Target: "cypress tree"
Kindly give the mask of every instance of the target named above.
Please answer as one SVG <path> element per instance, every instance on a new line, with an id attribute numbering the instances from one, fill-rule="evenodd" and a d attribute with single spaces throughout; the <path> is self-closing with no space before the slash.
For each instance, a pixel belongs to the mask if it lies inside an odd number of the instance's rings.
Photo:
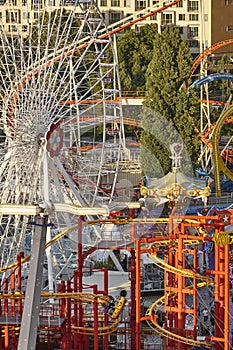
<path id="1" fill-rule="evenodd" d="M 192 59 L 189 48 L 186 41 L 182 40 L 178 30 L 168 26 L 162 33 L 155 36 L 153 54 L 146 73 L 146 94 L 144 102 L 145 109 L 142 117 L 143 129 L 140 140 L 143 147 L 141 154 L 142 163 L 145 174 L 153 165 L 146 160 L 148 153 L 155 156 L 166 174 L 171 169 L 169 145 L 175 142 L 182 142 L 187 150 L 185 155 L 184 167 L 186 172 L 191 170 L 196 165 L 197 161 L 199 144 L 197 135 L 194 130 L 194 126 L 198 124 L 199 107 L 197 102 L 198 98 L 195 89 L 187 89 L 185 83 L 187 78 L 190 74 L 190 69 L 192 65 Z M 158 176 L 162 173 L 159 166 L 159 174 L 154 173 L 154 176 Z"/>

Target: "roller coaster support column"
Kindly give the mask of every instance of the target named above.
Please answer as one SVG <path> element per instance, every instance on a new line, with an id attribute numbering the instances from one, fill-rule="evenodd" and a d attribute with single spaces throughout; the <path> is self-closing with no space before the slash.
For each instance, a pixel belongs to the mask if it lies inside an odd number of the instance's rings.
<path id="1" fill-rule="evenodd" d="M 67 298 L 67 318 L 67 345 L 66 349 L 68 350 L 72 350 L 72 327 L 71 329 L 72 317 L 71 300 L 71 298 Z M 67 293 L 72 293 L 71 282 L 69 279 L 66 283 L 66 289 Z"/>
<path id="2" fill-rule="evenodd" d="M 226 245 L 225 246 L 225 252 L 224 257 L 225 269 L 224 267 L 225 273 L 225 277 L 224 296 L 225 303 L 224 312 L 224 333 L 225 335 L 224 340 L 225 338 L 224 346 L 224 350 L 229 350 L 230 348 L 230 334 L 229 330 L 230 324 L 229 316 L 230 312 L 229 313 L 230 307 L 229 293 L 230 287 L 229 278 L 230 274 L 230 270 L 229 265 L 230 267 L 230 245 L 228 244 Z"/>
<path id="3" fill-rule="evenodd" d="M 78 221 L 78 292 L 81 293 L 82 293 L 83 285 L 82 276 L 83 278 L 83 264 L 82 245 L 82 223 L 83 217 L 79 216 Z M 79 327 L 83 327 L 83 309 L 82 302 L 80 299 L 78 302 L 78 325 Z M 82 350 L 83 346 L 83 338 L 82 334 L 78 334 L 78 350 Z"/>
<path id="4" fill-rule="evenodd" d="M 104 276 L 104 288 L 103 295 L 107 296 L 108 294 L 108 270 L 107 268 L 103 268 Z M 109 341 L 108 340 L 109 336 L 108 334 L 104 334 L 104 349 L 108 349 L 109 345 Z M 104 325 L 107 326 L 108 324 L 108 315 L 106 314 L 104 318 Z M 89 350 L 89 348 L 87 349 Z"/>
<path id="5" fill-rule="evenodd" d="M 131 336 L 131 349 L 135 349 L 135 334 L 136 324 L 135 320 L 136 314 L 136 299 L 135 295 L 136 277 L 136 267 L 135 262 L 136 264 L 135 257 L 135 250 L 133 249 L 130 250 L 131 256 L 131 267 L 130 271 L 131 289 L 131 311 L 130 316 Z"/>
<path id="6" fill-rule="evenodd" d="M 98 350 L 98 308 L 97 297 L 95 297 L 94 302 L 94 350 Z M 93 285 L 93 292 L 96 296 L 98 292 L 97 285 Z"/>
<path id="7" fill-rule="evenodd" d="M 20 253 L 17 257 L 17 287 L 18 291 L 21 291 L 22 289 L 22 278 L 21 274 L 22 264 L 22 260 L 24 256 L 24 253 Z M 18 299 L 17 304 L 17 312 L 18 316 L 22 317 L 22 300 L 20 299 Z"/>
<path id="8" fill-rule="evenodd" d="M 185 313 L 184 315 L 183 309 L 185 306 L 185 295 L 183 292 L 183 287 L 184 278 L 182 275 L 178 274 L 178 297 L 177 295 L 178 311 L 177 315 L 178 317 L 178 330 L 183 331 L 185 328 Z M 179 234 L 178 241 L 178 250 L 177 254 L 178 256 L 177 267 L 180 271 L 184 268 L 183 255 L 183 239 Z M 178 343 L 178 350 L 182 350 L 185 349 L 185 345 L 183 343 L 179 342 Z"/>
<path id="9" fill-rule="evenodd" d="M 61 334 L 62 338 L 61 339 L 61 349 L 63 350 L 67 350 L 67 331 L 66 333 L 67 322 L 64 322 L 61 328 Z M 59 301 L 59 308 L 60 318 L 67 318 L 66 315 L 67 306 L 66 308 L 67 299 L 63 298 L 60 300 Z M 58 286 L 58 293 L 65 293 L 65 283 L 66 282 L 62 281 L 61 282 Z"/>
<path id="10" fill-rule="evenodd" d="M 140 301 L 141 295 L 140 284 L 141 280 L 140 275 L 140 240 L 137 239 L 136 242 L 136 329 L 136 345 L 135 350 L 141 350 L 140 337 L 140 318 L 141 308 Z"/>
<path id="11" fill-rule="evenodd" d="M 215 272 L 215 314 L 216 319 L 215 328 L 215 337 L 212 339 L 215 340 L 215 346 L 216 350 L 230 350 L 229 317 L 230 302 L 229 299 L 229 271 L 230 255 L 230 251 L 229 244 L 223 244 L 216 239 L 215 246 Z M 215 230 L 215 237 L 218 238 L 220 234 L 224 234 L 224 227 L 220 226 L 220 230 Z"/>
<path id="12" fill-rule="evenodd" d="M 197 302 L 197 292 L 196 292 L 198 287 L 197 284 L 197 279 L 194 279 L 193 284 L 194 287 L 193 302 L 194 315 L 193 322 L 194 329 L 193 331 L 194 339 L 196 339 L 197 335 L 197 329 L 198 325 L 197 320 L 198 307 Z M 193 256 L 193 267 L 196 272 L 198 267 L 197 251 L 198 250 L 194 249 L 192 250 Z"/>
<path id="13" fill-rule="evenodd" d="M 12 327 L 11 342 L 12 340 L 11 349 L 12 350 L 16 350 L 17 346 L 16 345 L 16 340 L 15 327 Z M 11 301 L 11 316 L 15 317 L 16 315 L 16 301 L 17 300 L 13 299 Z M 14 292 L 15 290 L 15 277 L 14 270 L 12 270 L 11 273 L 11 291 Z"/>
<path id="14" fill-rule="evenodd" d="M 5 326 L 4 327 L 4 349 L 6 350 L 10 350 L 9 347 L 9 326 L 7 325 Z M 5 299 L 4 302 L 4 316 L 6 316 L 6 319 L 9 315 L 9 312 L 8 299 Z M 4 278 L 3 285 L 3 289 L 5 293 L 8 293 L 8 279 L 6 278 Z"/>
<path id="15" fill-rule="evenodd" d="M 35 229 L 33 238 L 31 259 L 28 280 L 31 282 L 27 284 L 24 306 L 23 314 L 19 338 L 18 350 L 34 350 L 36 346 L 37 331 L 38 325 L 39 314 L 40 298 L 42 279 L 44 260 L 45 246 L 47 226 L 48 224 L 48 219 L 47 214 L 43 216 L 37 216 L 36 218 Z"/>
<path id="16" fill-rule="evenodd" d="M 77 328 L 78 324 L 78 306 L 79 300 L 78 302 L 75 298 L 74 301 L 74 307 L 72 319 L 73 321 L 73 323 Z M 75 270 L 74 273 L 73 281 L 74 287 L 74 293 L 77 293 L 78 291 L 78 270 Z M 75 332 L 73 336 L 74 340 L 74 350 L 78 350 L 78 334 Z M 85 350 L 85 345 L 84 347 Z M 85 344 L 85 342 L 83 343 Z"/>

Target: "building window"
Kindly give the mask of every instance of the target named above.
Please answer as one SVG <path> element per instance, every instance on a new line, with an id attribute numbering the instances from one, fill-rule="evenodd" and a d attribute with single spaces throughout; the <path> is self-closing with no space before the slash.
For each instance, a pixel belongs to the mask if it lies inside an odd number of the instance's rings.
<path id="1" fill-rule="evenodd" d="M 198 40 L 189 40 L 188 43 L 189 47 L 192 48 L 198 48 L 199 47 L 199 43 Z"/>
<path id="2" fill-rule="evenodd" d="M 22 0 L 22 6 L 26 6 L 27 4 L 27 0 Z"/>
<path id="3" fill-rule="evenodd" d="M 17 32 L 17 26 L 15 25 L 9 25 L 9 29 L 8 27 L 9 31 L 10 32 Z"/>
<path id="4" fill-rule="evenodd" d="M 124 7 L 130 7 L 131 5 L 130 0 L 124 0 Z"/>
<path id="5" fill-rule="evenodd" d="M 147 2 L 144 0 L 137 0 L 136 3 L 136 11 L 139 10 L 143 9 L 147 7 Z"/>
<path id="6" fill-rule="evenodd" d="M 233 31 L 233 25 L 230 25 L 226 27 L 226 31 Z"/>
<path id="7" fill-rule="evenodd" d="M 162 13 L 161 22 L 162 25 L 171 25 L 172 23 L 172 14 L 164 13 Z"/>
<path id="8" fill-rule="evenodd" d="M 150 19 L 156 21 L 157 19 L 157 14 L 152 15 L 154 16 L 150 16 Z"/>
<path id="9" fill-rule="evenodd" d="M 120 0 L 111 0 L 111 6 L 116 7 L 120 7 Z"/>
<path id="10" fill-rule="evenodd" d="M 233 5 L 233 0 L 225 0 L 225 5 Z"/>
<path id="11" fill-rule="evenodd" d="M 34 12 L 34 19 L 38 19 L 39 17 L 39 13 L 38 12 Z"/>
<path id="12" fill-rule="evenodd" d="M 178 16 L 179 20 L 180 21 L 185 21 L 185 14 L 179 14 L 179 18 Z"/>
<path id="13" fill-rule="evenodd" d="M 106 7 L 107 5 L 107 0 L 101 0 L 100 2 L 100 6 L 102 6 Z"/>
<path id="14" fill-rule="evenodd" d="M 198 37 L 198 27 L 189 27 L 188 30 L 188 37 L 194 38 L 192 37 Z"/>
<path id="15" fill-rule="evenodd" d="M 22 30 L 23 32 L 27 32 L 28 28 L 27 25 L 23 25 L 22 28 Z"/>
<path id="16" fill-rule="evenodd" d="M 14 6 L 17 6 L 17 0 L 11 0 L 9 3 Z"/>
<path id="17" fill-rule="evenodd" d="M 8 11 L 7 9 L 6 14 L 6 23 L 17 22 L 18 22 L 18 13 L 13 11 Z"/>
<path id="18" fill-rule="evenodd" d="M 2 19 L 2 12 L 0 12 L 0 19 Z"/>
<path id="19" fill-rule="evenodd" d="M 188 10 L 191 11 L 198 11 L 199 9 L 199 1 L 193 1 L 189 0 Z"/>
<path id="20" fill-rule="evenodd" d="M 41 10 L 42 6 L 42 1 L 40 0 L 36 0 L 32 1 L 32 10 L 35 9 L 39 9 L 40 8 Z"/>
<path id="21" fill-rule="evenodd" d="M 120 20 L 121 18 L 121 13 L 119 12 L 110 12 L 110 24 L 114 23 Z"/>
<path id="22" fill-rule="evenodd" d="M 179 2 L 176 6 L 179 7 L 183 7 L 183 0 Z"/>
<path id="23" fill-rule="evenodd" d="M 198 14 L 189 14 L 189 21 L 198 21 L 199 19 L 199 18 Z"/>

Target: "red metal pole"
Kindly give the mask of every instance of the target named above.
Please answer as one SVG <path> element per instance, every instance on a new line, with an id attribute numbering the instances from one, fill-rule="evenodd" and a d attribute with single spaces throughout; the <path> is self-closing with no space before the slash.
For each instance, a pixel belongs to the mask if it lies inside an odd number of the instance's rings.
<path id="1" fill-rule="evenodd" d="M 71 322 L 72 324 L 71 315 L 71 298 L 67 298 L 67 350 L 72 350 L 72 335 Z M 72 292 L 71 283 L 71 282 L 69 279 L 67 282 L 67 291 L 68 293 Z"/>
<path id="2" fill-rule="evenodd" d="M 196 339 L 197 335 L 197 311 L 198 313 L 197 307 L 198 309 L 197 300 L 197 281 L 194 277 L 193 281 L 194 295 L 193 303 L 194 313 L 194 323 L 193 321 L 194 329 L 193 333 L 194 335 L 194 339 Z M 197 250 L 194 249 L 193 252 L 193 263 L 194 271 L 197 271 Z"/>
<path id="3" fill-rule="evenodd" d="M 15 327 L 16 326 L 12 327 L 11 336 L 11 350 L 16 350 L 16 340 Z M 14 271 L 11 271 L 11 290 L 14 294 L 15 288 L 15 276 Z M 11 302 L 11 316 L 16 316 L 16 312 L 15 307 L 16 307 L 16 303 L 15 299 L 12 299 Z"/>
<path id="4" fill-rule="evenodd" d="M 230 304 L 229 295 L 230 285 L 229 281 L 230 273 L 230 267 L 229 269 L 230 263 L 230 248 L 228 243 L 224 248 L 225 248 L 225 255 L 224 259 L 225 267 L 225 284 L 224 288 L 225 294 L 224 320 L 224 340 L 225 338 L 224 346 L 224 350 L 229 350 L 230 348 L 230 334 L 229 330 L 230 326 L 230 318 L 229 320 L 230 314 Z"/>
<path id="5" fill-rule="evenodd" d="M 94 350 L 98 350 L 98 308 L 97 297 L 95 297 L 94 300 Z M 93 292 L 96 296 L 98 292 L 97 288 L 97 285 L 93 285 Z"/>
<path id="6" fill-rule="evenodd" d="M 83 264 L 82 245 L 82 217 L 79 217 L 78 220 L 78 292 L 81 293 L 82 293 L 83 287 L 82 276 L 83 278 Z M 77 319 L 78 325 L 79 327 L 83 327 L 83 309 L 82 302 L 80 299 L 78 302 L 78 321 Z M 83 346 L 83 338 L 82 334 L 78 334 L 78 340 L 77 338 L 78 344 L 78 350 L 82 350 Z"/>
<path id="7" fill-rule="evenodd" d="M 4 350 L 10 350 L 9 347 L 9 326 L 4 326 Z M 9 310 L 8 303 L 8 299 L 4 299 L 4 316 L 9 316 Z M 3 282 L 3 287 L 4 293 L 8 293 L 8 280 L 5 278 Z"/>
<path id="8" fill-rule="evenodd" d="M 218 338 L 222 337 L 221 336 L 221 331 L 219 321 L 220 310 L 219 293 L 219 285 L 220 275 L 217 273 L 215 275 L 215 287 L 214 291 L 215 299 L 215 315 L 216 319 L 215 326 L 215 336 Z M 218 272 L 220 271 L 219 264 L 219 258 L 220 260 L 219 253 L 219 247 L 216 243 L 215 245 L 215 272 Z M 216 350 L 221 350 L 221 345 L 220 343 L 216 341 L 215 344 Z M 215 230 L 215 235 L 217 235 L 219 234 L 218 230 Z"/>
<path id="9" fill-rule="evenodd" d="M 59 299 L 59 305 L 60 317 L 62 318 L 66 318 L 66 300 L 64 296 L 60 301 Z M 58 293 L 65 293 L 65 283 L 66 282 L 62 281 L 61 282 L 58 286 Z"/>
<path id="10" fill-rule="evenodd" d="M 136 237 L 135 236 L 135 227 L 134 223 L 131 223 L 130 226 L 130 238 L 131 242 L 135 242 L 134 241 Z"/>
<path id="11" fill-rule="evenodd" d="M 224 307 L 225 302 L 224 298 L 225 296 L 224 289 L 225 279 L 226 281 L 225 274 L 225 263 L 224 261 L 225 255 L 224 253 L 225 247 L 221 245 L 219 248 L 219 270 L 221 273 L 219 283 L 220 281 L 219 289 L 219 293 L 220 311 L 219 309 L 220 315 L 219 313 L 220 317 L 219 324 L 220 322 L 221 335 L 220 335 L 223 339 L 225 338 L 224 329 Z M 222 342 L 220 345 L 220 349 L 222 350 L 224 349 L 224 345 Z M 224 227 L 222 226 L 219 228 L 220 232 L 223 232 L 224 231 Z"/>
<path id="12" fill-rule="evenodd" d="M 62 350 L 67 350 L 67 334 L 66 330 L 67 322 L 66 320 L 62 325 L 61 329 L 61 333 L 62 337 L 61 342 Z M 61 298 L 63 299 L 59 300 L 59 310 L 60 318 L 66 319 L 66 300 L 65 298 Z M 61 282 L 58 286 L 58 293 L 64 293 L 65 291 L 65 283 L 66 282 L 62 281 Z"/>
<path id="13" fill-rule="evenodd" d="M 140 334 L 140 310 L 141 312 L 140 302 L 141 293 L 140 286 L 140 255 L 140 240 L 137 239 L 136 242 L 136 328 L 135 326 L 136 334 L 136 345 L 135 350 L 141 350 L 141 346 L 140 341 L 141 343 Z"/>
<path id="14" fill-rule="evenodd" d="M 78 324 L 78 302 L 75 298 L 74 300 L 74 314 L 72 318 L 72 322 L 76 327 Z M 74 284 L 74 292 L 77 293 L 78 291 L 78 272 L 76 269 L 74 272 L 74 280 L 73 278 Z M 73 336 L 74 338 L 74 350 L 78 350 L 78 334 L 75 332 Z"/>
<path id="15" fill-rule="evenodd" d="M 135 293 L 136 281 L 136 267 L 135 254 L 135 250 L 133 249 L 130 250 L 131 256 L 131 266 L 130 270 L 131 290 L 131 308 L 130 319 L 131 339 L 131 349 L 135 349 L 136 339 L 135 339 L 136 319 L 136 297 Z"/>
<path id="16" fill-rule="evenodd" d="M 177 312 L 175 313 L 170 309 L 172 306 L 173 310 L 177 305 L 177 297 L 172 297 L 174 298 L 169 298 L 166 302 L 164 306 L 164 312 L 165 328 L 171 331 L 173 327 L 178 328 L 178 317 Z M 171 273 L 164 270 L 164 291 L 166 296 L 171 292 L 171 288 L 177 288 L 177 276 Z M 166 251 L 165 249 L 164 260 L 168 265 L 176 266 L 177 262 L 176 256 L 168 246 Z M 167 350 L 172 349 L 176 342 L 170 337 L 164 337 L 164 349 Z M 172 240 L 174 236 L 173 217 L 171 214 L 169 217 L 169 239 Z"/>
<path id="17" fill-rule="evenodd" d="M 185 328 L 185 314 L 183 310 L 185 303 L 184 299 L 185 295 L 184 293 L 183 295 L 183 276 L 179 274 L 178 275 L 178 329 L 182 336 L 185 336 L 184 332 Z M 183 238 L 179 236 L 178 239 L 178 253 L 177 251 L 178 257 L 178 264 L 177 268 L 181 271 L 184 267 L 183 258 Z M 181 350 L 185 349 L 185 344 L 178 342 L 178 349 Z"/>
<path id="18" fill-rule="evenodd" d="M 106 268 L 103 269 L 104 273 L 104 288 L 103 295 L 107 296 L 108 294 L 108 269 Z M 109 341 L 108 342 L 109 337 L 108 334 L 104 334 L 104 349 L 108 349 L 109 343 L 108 345 Z M 108 317 L 107 313 L 104 317 L 104 325 L 107 326 L 108 324 Z"/>
<path id="19" fill-rule="evenodd" d="M 22 266 L 22 260 L 24 256 L 24 253 L 19 253 L 21 254 L 17 255 L 17 287 L 18 291 L 21 291 L 22 289 L 22 272 L 21 274 Z M 19 298 L 17 303 L 18 307 L 18 316 L 22 316 L 22 300 L 20 299 Z"/>

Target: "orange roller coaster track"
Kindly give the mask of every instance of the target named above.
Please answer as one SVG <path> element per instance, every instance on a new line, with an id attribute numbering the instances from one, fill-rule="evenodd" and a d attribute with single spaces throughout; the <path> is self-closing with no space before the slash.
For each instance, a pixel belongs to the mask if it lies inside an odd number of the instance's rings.
<path id="1" fill-rule="evenodd" d="M 220 48 L 228 45 L 233 44 L 233 39 L 230 39 L 226 40 L 216 43 L 209 47 L 205 50 L 198 56 L 197 57 L 194 61 L 193 65 L 191 69 L 191 74 L 190 78 L 192 76 L 200 64 L 203 60 L 205 58 L 210 54 L 211 54 Z"/>
<path id="2" fill-rule="evenodd" d="M 140 270 L 140 254 L 146 254 L 151 256 L 152 262 L 164 270 L 164 296 L 157 300 L 148 308 L 145 316 L 140 318 L 140 302 L 136 303 L 137 317 L 137 322 L 136 333 L 137 345 L 136 349 L 140 350 L 140 321 L 147 321 L 150 327 L 156 331 L 164 337 L 164 350 L 178 349 L 181 350 L 187 349 L 187 344 L 194 346 L 203 346 L 206 348 L 225 349 L 229 349 L 229 262 L 230 256 L 229 251 L 229 243 L 224 245 L 218 243 L 216 238 L 226 234 L 224 230 L 224 225 L 218 216 L 191 216 L 181 217 L 169 216 L 169 230 L 165 236 L 136 240 L 136 268 L 137 272 L 136 297 L 140 298 L 140 283 L 141 279 Z M 212 297 L 215 302 L 215 315 L 219 314 L 221 318 L 221 327 L 216 321 L 214 335 L 209 335 L 202 339 L 198 339 L 197 327 L 199 298 L 196 290 L 211 284 L 214 291 Z M 207 270 L 203 273 L 198 270 L 198 245 L 206 243 L 214 244 L 214 258 L 215 264 L 213 269 Z M 161 311 L 162 307 L 164 314 L 164 327 L 159 323 L 157 311 Z M 193 318 L 193 328 L 186 327 L 186 319 L 190 314 Z M 188 266 L 186 258 L 189 253 L 193 256 L 193 264 Z M 192 296 L 192 306 L 186 306 L 187 295 Z M 163 260 L 158 257 L 158 253 L 163 253 Z M 160 246 L 163 248 L 159 251 Z M 179 217 L 180 221 L 176 221 Z"/>
<path id="3" fill-rule="evenodd" d="M 181 2 L 181 0 L 176 0 L 172 2 L 146 14 L 136 19 L 118 27 L 109 32 L 103 34 L 99 36 L 95 39 L 91 39 L 95 42 L 95 40 L 106 39 L 109 35 L 113 35 L 118 33 L 126 29 L 131 27 L 136 24 L 141 22 L 150 17 L 156 15 L 154 14 L 160 13 L 169 8 Z M 41 65 L 40 69 L 36 69 L 28 74 L 23 80 L 21 84 L 18 85 L 18 91 L 20 92 L 27 83 L 42 70 L 49 66 L 54 62 L 58 62 L 63 59 L 68 57 L 74 54 L 82 49 L 86 48 L 89 42 L 85 42 L 76 48 L 69 51 L 65 54 L 57 56 L 53 61 L 49 60 Z M 17 99 L 17 98 L 16 94 L 12 97 Z M 89 36 L 86 40 L 90 40 Z"/>

